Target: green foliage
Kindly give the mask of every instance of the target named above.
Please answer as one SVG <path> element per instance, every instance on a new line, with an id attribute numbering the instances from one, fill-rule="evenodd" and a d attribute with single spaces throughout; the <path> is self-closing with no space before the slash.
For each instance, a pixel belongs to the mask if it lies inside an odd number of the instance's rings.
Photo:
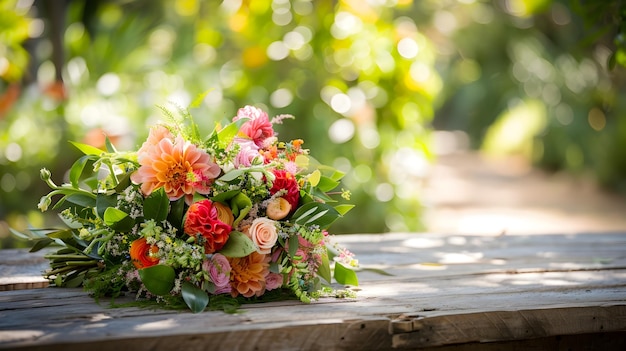
<path id="1" fill-rule="evenodd" d="M 138 270 L 142 282 L 151 294 L 162 296 L 169 295 L 170 291 L 174 288 L 174 282 L 176 275 L 174 269 L 170 266 L 160 264 Z"/>
<path id="2" fill-rule="evenodd" d="M 202 312 L 206 308 L 209 303 L 209 295 L 203 290 L 199 288 L 188 282 L 184 282 L 182 285 L 181 292 L 183 299 L 187 305 L 193 313 L 198 313 Z"/>
<path id="3" fill-rule="evenodd" d="M 233 231 L 229 236 L 228 240 L 224 246 L 219 252 L 229 257 L 244 257 L 256 251 L 256 247 L 250 238 L 241 232 Z"/>
<path id="4" fill-rule="evenodd" d="M 254 104 L 265 108 L 270 115 L 289 114 L 298 116 L 298 123 L 287 120 L 277 128 L 282 139 L 303 138 L 306 147 L 323 156 L 319 162 L 340 167 L 346 174 L 342 186 L 353 189 L 353 198 L 362 203 L 334 228 L 334 232 L 379 232 L 391 229 L 419 229 L 419 202 L 416 195 L 401 199 L 388 194 L 382 204 L 376 196 L 380 184 L 390 184 L 393 193 L 403 187 L 405 178 L 394 176 L 399 166 L 391 160 L 400 148 L 413 149 L 427 140 L 433 100 L 441 86 L 434 69 L 434 52 L 430 42 L 411 18 L 421 18 L 426 5 L 418 4 L 412 6 L 368 5 L 358 10 L 342 2 L 286 2 L 274 6 L 270 0 L 260 0 L 234 7 L 231 2 L 180 2 L 158 1 L 69 3 L 64 33 L 66 58 L 65 67 L 68 99 L 59 101 L 47 96 L 23 95 L 4 120 L 0 120 L 0 148 L 19 146 L 22 151 L 20 159 L 0 155 L 0 167 L 7 176 L 0 191 L 2 202 L 1 216 L 24 216 L 34 205 L 12 195 L 15 191 L 38 195 L 45 191 L 32 180 L 18 175 L 35 174 L 38 167 L 45 166 L 59 179 L 76 152 L 66 148 L 65 140 L 76 140 L 95 148 L 85 154 L 96 154 L 113 143 L 122 150 L 133 149 L 148 133 L 146 125 L 161 117 L 155 107 L 171 100 L 174 106 L 194 106 L 199 110 L 193 114 L 204 115 L 190 133 L 208 134 L 216 124 L 229 120 L 239 106 Z M 415 57 L 403 58 L 396 49 L 399 40 L 405 37 L 415 41 L 421 49 Z M 217 140 L 225 145 L 235 128 L 223 122 Z M 91 158 L 86 157 L 77 164 L 71 177 L 75 186 L 82 167 L 90 167 Z M 409 71 L 416 66 L 429 74 L 417 82 Z M 414 120 L 402 111 L 416 110 L 420 117 Z M 330 187 L 334 184 L 331 177 L 319 180 Z M 428 153 L 416 151 L 417 157 L 428 158 Z M 44 219 L 33 213 L 37 225 Z M 416 175 L 409 181 L 418 183 L 420 176 Z M 103 133 L 110 138 L 99 141 Z M 390 220 L 399 216 L 406 220 Z"/>
<path id="5" fill-rule="evenodd" d="M 524 152 L 545 168 L 576 171 L 592 170 L 603 184 L 625 189 L 626 162 L 621 155 L 624 137 L 623 67 L 626 61 L 624 7 L 622 1 L 546 0 L 485 1 L 423 1 L 365 2 L 356 7 L 345 1 L 234 2 L 198 1 L 69 2 L 63 34 L 65 58 L 63 68 L 67 100 L 19 83 L 27 68 L 28 54 L 21 44 L 26 40 L 30 21 L 28 8 L 17 8 L 18 1 L 3 1 L 0 22 L 1 61 L 10 63 L 1 73 L 0 114 L 0 219 L 19 229 L 56 221 L 31 210 L 45 191 L 34 176 L 41 167 L 48 167 L 55 179 L 62 179 L 78 153 L 66 140 L 80 140 L 78 147 L 86 156 L 70 167 L 70 184 L 95 181 L 86 175 L 94 156 L 115 144 L 123 150 L 136 149 L 154 120 L 163 117 L 155 106 L 172 101 L 173 106 L 192 106 L 202 118 L 187 133 L 201 137 L 216 129 L 214 142 L 226 144 L 235 128 L 228 122 L 239 106 L 257 104 L 273 115 L 286 113 L 298 116 L 297 123 L 287 120 L 279 131 L 282 139 L 303 138 L 305 147 L 316 151 L 322 164 L 334 165 L 346 174 L 340 185 L 352 189 L 352 201 L 359 205 L 332 229 L 338 233 L 420 230 L 421 207 L 419 193 L 428 162 L 433 158 L 430 146 L 431 122 L 438 128 L 467 131 L 473 147 L 480 148 L 493 123 L 505 117 L 512 108 L 539 100 L 544 106 L 543 129 L 522 141 Z M 49 37 L 45 31 L 36 42 L 31 62 L 37 69 L 37 86 L 48 87 L 53 79 Z M 59 192 L 65 201 L 78 205 L 91 201 L 87 195 Z M 332 176 L 321 173 L 318 182 L 334 185 Z M 1 225 L 0 238 L 8 234 Z M 310 193 L 312 198 L 325 196 L 320 193 Z"/>
<path id="6" fill-rule="evenodd" d="M 344 285 L 349 285 L 358 286 L 358 279 L 355 271 L 346 267 L 340 263 L 335 263 L 334 276 L 337 282 Z"/>

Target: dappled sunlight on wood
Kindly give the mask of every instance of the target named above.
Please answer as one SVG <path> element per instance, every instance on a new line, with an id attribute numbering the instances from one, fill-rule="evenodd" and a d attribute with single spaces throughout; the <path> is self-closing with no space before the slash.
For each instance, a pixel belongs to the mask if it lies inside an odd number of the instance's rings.
<path id="1" fill-rule="evenodd" d="M 168 330 L 179 325 L 180 324 L 173 319 L 164 319 L 160 320 L 141 324 L 134 327 L 134 330 L 141 331 L 145 331 Z"/>
<path id="2" fill-rule="evenodd" d="M 96 304 L 82 289 L 35 289 L 3 292 L 0 296 L 0 346 L 42 345 L 89 342 L 120 345 L 125 342 L 128 349 L 149 349 L 158 342 L 160 347 L 166 344 L 175 348 L 197 345 L 203 349 L 249 349 L 243 346 L 264 345 L 275 350 L 285 345 L 313 345 L 302 349 L 330 349 L 332 345 L 341 345 L 343 349 L 361 349 L 359 345 L 374 345 L 369 349 L 391 349 L 398 345 L 440 345 L 512 338 L 533 338 L 547 336 L 545 327 L 558 328 L 549 333 L 561 335 L 624 330 L 624 321 L 614 316 L 624 315 L 624 290 L 626 279 L 626 236 L 621 234 L 517 235 L 486 236 L 426 233 L 392 233 L 384 234 L 336 236 L 335 240 L 357 254 L 363 269 L 359 274 L 360 286 L 353 288 L 357 293 L 356 298 L 341 299 L 325 297 L 308 305 L 292 300 L 243 305 L 242 313 L 226 314 L 220 311 L 208 311 L 198 314 L 177 311 L 131 307 L 110 308 L 107 303 Z M 21 262 L 21 268 L 39 274 L 37 255 L 24 253 L 29 261 L 16 255 L 7 262 Z M 128 295 L 115 300 L 117 305 L 135 302 L 134 296 Z M 474 332 L 486 333 L 484 337 L 471 336 Z"/>
<path id="3" fill-rule="evenodd" d="M 502 235 L 595 232 L 626 231 L 626 198 L 606 192 L 584 175 L 551 174 L 531 168 L 527 160 L 515 157 L 491 158 L 474 152 L 458 151 L 439 156 L 432 168 L 424 192 L 426 210 L 425 222 L 428 231 L 454 234 L 477 235 Z"/>

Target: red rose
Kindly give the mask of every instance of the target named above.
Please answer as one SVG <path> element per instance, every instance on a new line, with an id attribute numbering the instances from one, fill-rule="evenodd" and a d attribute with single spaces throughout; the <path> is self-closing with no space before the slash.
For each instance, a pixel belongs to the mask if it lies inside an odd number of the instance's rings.
<path id="1" fill-rule="evenodd" d="M 184 232 L 190 236 L 194 237 L 205 245 L 205 253 L 209 254 L 218 251 L 224 246 L 228 239 L 229 235 L 232 230 L 231 226 L 220 221 L 218 215 L 218 211 L 211 200 L 206 199 L 192 204 L 189 208 L 187 212 L 184 224 Z M 200 234 L 201 238 L 196 237 Z"/>
<path id="2" fill-rule="evenodd" d="M 291 211 L 295 211 L 297 207 L 299 201 L 300 195 L 298 184 L 296 178 L 290 173 L 284 170 L 274 170 L 273 173 L 275 177 L 272 188 L 269 190 L 272 195 L 279 191 L 285 189 L 287 193 L 281 196 L 291 204 Z"/>

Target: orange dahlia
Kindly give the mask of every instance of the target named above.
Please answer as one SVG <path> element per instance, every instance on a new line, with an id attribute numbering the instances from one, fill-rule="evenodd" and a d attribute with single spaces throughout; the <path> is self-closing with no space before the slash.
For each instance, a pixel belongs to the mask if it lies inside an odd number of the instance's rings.
<path id="1" fill-rule="evenodd" d="M 219 166 L 213 162 L 210 155 L 189 142 L 183 140 L 180 136 L 172 140 L 166 133 L 162 133 L 161 138 L 157 143 L 142 149 L 138 154 L 138 160 L 141 167 L 131 175 L 131 180 L 141 186 L 141 191 L 147 196 L 157 189 L 163 187 L 170 200 L 176 200 L 184 196 L 190 204 L 194 193 L 208 194 L 210 190 L 209 185 L 221 172 Z"/>
<path id="2" fill-rule="evenodd" d="M 239 258 L 228 258 L 231 268 L 230 278 L 232 287 L 231 295 L 234 297 L 241 295 L 245 297 L 260 296 L 265 292 L 265 279 L 269 272 L 269 265 L 270 257 L 254 252 L 248 256 Z"/>
<path id="3" fill-rule="evenodd" d="M 136 240 L 131 243 L 130 252 L 131 261 L 136 268 L 139 269 L 146 268 L 158 264 L 159 260 L 155 255 L 158 251 L 158 247 L 148 244 L 146 238 L 141 238 Z"/>

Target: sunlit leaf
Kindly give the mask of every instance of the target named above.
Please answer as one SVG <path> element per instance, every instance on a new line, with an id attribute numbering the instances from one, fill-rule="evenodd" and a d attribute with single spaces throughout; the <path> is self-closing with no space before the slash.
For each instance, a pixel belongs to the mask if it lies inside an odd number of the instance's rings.
<path id="1" fill-rule="evenodd" d="M 105 210 L 104 214 L 103 219 L 106 225 L 113 229 L 117 231 L 124 232 L 131 230 L 134 225 L 134 221 L 127 213 L 114 207 L 110 207 Z"/>
<path id="2" fill-rule="evenodd" d="M 105 152 L 104 151 L 93 146 L 86 144 L 71 141 L 69 142 L 86 155 L 94 155 L 98 156 Z"/>
<path id="3" fill-rule="evenodd" d="M 321 176 L 323 177 L 320 177 L 319 183 L 317 186 L 319 189 L 325 192 L 331 191 L 339 185 L 339 182 L 325 176 Z"/>
<path id="4" fill-rule="evenodd" d="M 105 144 L 107 152 L 112 153 L 116 153 L 117 151 L 117 150 L 114 146 L 110 140 L 108 136 L 105 136 Z"/>
<path id="5" fill-rule="evenodd" d="M 309 157 L 305 155 L 297 155 L 296 158 L 295 162 L 298 167 L 303 169 L 307 169 L 309 167 L 310 161 L 310 157 Z"/>
<path id="6" fill-rule="evenodd" d="M 317 274 L 329 284 L 331 283 L 331 272 L 328 254 L 325 251 L 321 256 L 322 258 L 320 266 L 318 268 Z"/>
<path id="7" fill-rule="evenodd" d="M 308 178 L 309 183 L 313 186 L 317 186 L 319 182 L 321 177 L 321 172 L 318 170 L 316 170 L 310 174 Z"/>
<path id="8" fill-rule="evenodd" d="M 358 286 L 358 278 L 355 271 L 346 267 L 340 263 L 336 261 L 334 271 L 334 278 L 339 284 L 346 285 Z"/>
<path id="9" fill-rule="evenodd" d="M 104 214 L 106 210 L 110 207 L 115 207 L 117 203 L 117 196 L 114 196 L 102 194 L 98 194 L 96 198 L 96 212 L 97 214 L 100 218 L 104 218 Z"/>
<path id="10" fill-rule="evenodd" d="M 315 202 L 311 202 L 303 205 L 293 214 L 293 221 L 298 224 L 305 225 L 318 225 L 321 229 L 326 229 L 337 219 L 342 216 L 335 208 L 327 204 Z"/>
<path id="11" fill-rule="evenodd" d="M 225 245 L 219 252 L 225 256 L 233 258 L 244 257 L 248 255 L 257 250 L 256 246 L 249 237 L 242 233 L 237 231 L 230 232 L 229 238 Z"/>
<path id="12" fill-rule="evenodd" d="M 218 145 L 223 148 L 226 148 L 232 141 L 236 135 L 239 129 L 238 125 L 235 123 L 230 123 L 222 129 L 217 133 L 218 139 Z"/>
<path id="13" fill-rule="evenodd" d="M 239 177 L 246 172 L 242 169 L 234 169 L 230 171 L 221 176 L 218 180 L 222 181 L 227 182 L 231 181 Z"/>
<path id="14" fill-rule="evenodd" d="M 212 91 L 214 89 L 209 89 L 197 95 L 194 100 L 190 103 L 189 108 L 196 108 L 201 106 L 208 93 Z"/>
<path id="15" fill-rule="evenodd" d="M 349 212 L 349 211 L 355 207 L 355 205 L 351 204 L 342 204 L 340 205 L 333 206 L 342 216 Z"/>

